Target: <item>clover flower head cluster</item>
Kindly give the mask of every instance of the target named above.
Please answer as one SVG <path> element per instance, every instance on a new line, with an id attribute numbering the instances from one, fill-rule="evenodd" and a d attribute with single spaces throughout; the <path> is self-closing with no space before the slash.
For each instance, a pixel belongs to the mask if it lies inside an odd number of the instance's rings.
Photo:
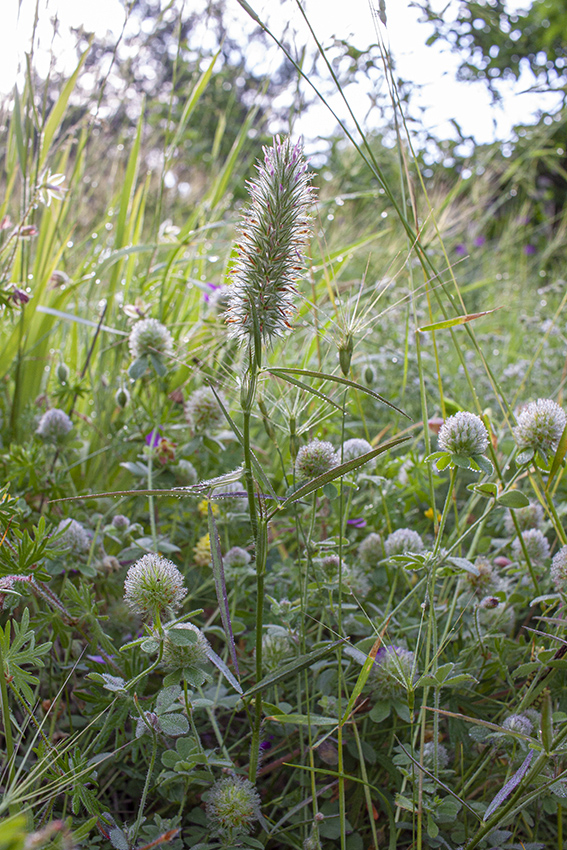
<path id="1" fill-rule="evenodd" d="M 231 336 L 243 342 L 250 340 L 259 335 L 264 343 L 270 343 L 274 337 L 283 335 L 290 326 L 289 322 L 294 310 L 295 283 L 303 271 L 303 253 L 310 235 L 309 212 L 314 196 L 300 141 L 293 145 L 290 140 L 276 137 L 272 146 L 264 149 L 264 162 L 258 165 L 257 179 L 249 184 L 251 203 L 243 218 L 241 233 L 237 246 L 238 259 L 233 270 L 231 290 L 226 318 Z"/>
<path id="2" fill-rule="evenodd" d="M 343 462 L 353 460 L 371 451 L 372 451 L 372 446 L 367 440 L 359 438 L 353 438 L 344 442 L 342 448 L 342 456 Z"/>
<path id="3" fill-rule="evenodd" d="M 73 427 L 72 423 L 68 415 L 62 410 L 58 408 L 52 408 L 44 413 L 40 419 L 36 430 L 36 434 L 47 443 L 58 444 L 62 442 Z"/>
<path id="4" fill-rule="evenodd" d="M 407 690 L 407 686 L 417 679 L 417 671 L 415 667 L 415 653 L 400 647 L 390 645 L 379 649 L 376 655 L 375 661 L 371 671 L 370 683 L 378 698 L 383 700 L 403 696 Z"/>
<path id="5" fill-rule="evenodd" d="M 517 424 L 513 431 L 515 440 L 520 450 L 536 450 L 545 456 L 554 454 L 557 448 L 567 420 L 565 413 L 557 403 L 550 399 L 539 399 L 526 405 L 517 418 Z"/>
<path id="6" fill-rule="evenodd" d="M 184 412 L 186 419 L 194 434 L 198 435 L 202 434 L 209 433 L 219 427 L 224 422 L 224 415 L 215 395 L 210 387 L 206 386 L 194 391 L 189 397 L 185 403 L 184 408 Z M 224 406 L 226 406 L 225 401 L 221 394 L 219 393 L 221 399 Z"/>
<path id="7" fill-rule="evenodd" d="M 368 567 L 376 567 L 378 563 L 383 557 L 383 553 L 382 540 L 379 534 L 372 532 L 363 539 L 358 548 L 358 555 L 363 564 Z"/>
<path id="8" fill-rule="evenodd" d="M 133 327 L 130 334 L 128 343 L 131 355 L 135 360 L 148 355 L 153 354 L 160 356 L 168 356 L 172 354 L 173 350 L 173 342 L 172 337 L 168 329 L 156 319 L 148 318 L 137 322 Z"/>
<path id="9" fill-rule="evenodd" d="M 209 792 L 206 808 L 206 816 L 213 833 L 232 839 L 239 835 L 249 834 L 253 823 L 258 819 L 260 812 L 260 798 L 257 791 L 249 780 L 237 775 L 223 777 L 214 784 Z"/>
<path id="10" fill-rule="evenodd" d="M 478 415 L 464 411 L 460 411 L 446 419 L 439 431 L 438 438 L 438 445 L 440 450 L 469 457 L 475 455 L 483 455 L 488 447 L 488 433 L 484 424 Z"/>
<path id="11" fill-rule="evenodd" d="M 262 636 L 262 658 L 263 664 L 267 671 L 271 671 L 275 670 L 288 660 L 295 652 L 295 646 L 288 632 L 271 629 Z"/>
<path id="12" fill-rule="evenodd" d="M 550 548 L 547 539 L 540 529 L 529 529 L 523 532 L 521 536 L 531 563 L 535 566 L 541 566 L 550 555 Z M 516 560 L 524 560 L 524 555 L 523 548 L 519 538 L 515 539 L 512 545 L 513 554 Z"/>
<path id="13" fill-rule="evenodd" d="M 246 567 L 251 561 L 251 555 L 245 549 L 238 547 L 233 547 L 224 555 L 224 566 L 231 569 L 236 569 Z"/>
<path id="14" fill-rule="evenodd" d="M 542 507 L 537 501 L 530 501 L 530 504 L 522 508 L 515 509 L 514 514 L 521 532 L 533 528 L 541 528 L 544 517 L 544 512 Z M 510 536 L 516 533 L 511 511 L 508 511 L 505 520 L 505 527 L 506 531 Z"/>
<path id="15" fill-rule="evenodd" d="M 550 575 L 557 590 L 564 593 L 567 592 L 567 546 L 563 546 L 555 555 L 552 560 L 550 571 Z"/>
<path id="16" fill-rule="evenodd" d="M 67 518 L 60 521 L 56 530 L 57 533 L 63 532 L 62 536 L 57 542 L 58 546 L 66 550 L 69 554 L 78 555 L 83 555 L 90 550 L 91 538 L 88 532 L 81 523 L 71 518 Z"/>
<path id="17" fill-rule="evenodd" d="M 170 669 L 176 669 L 184 667 L 202 667 L 208 663 L 208 653 L 210 646 L 208 641 L 200 629 L 190 623 L 178 623 L 175 627 L 175 631 L 181 630 L 190 631 L 195 634 L 197 639 L 194 643 L 180 644 L 175 643 L 171 638 L 167 630 L 166 632 L 163 647 L 163 661 L 165 666 Z"/>
<path id="18" fill-rule="evenodd" d="M 112 526 L 116 529 L 122 531 L 128 529 L 130 525 L 130 521 L 128 517 L 118 514 L 113 517 L 112 522 Z"/>
<path id="19" fill-rule="evenodd" d="M 189 461 L 185 459 L 180 459 L 172 470 L 178 480 L 184 485 L 192 485 L 198 482 L 198 474 L 193 464 Z"/>
<path id="20" fill-rule="evenodd" d="M 525 735 L 531 735 L 533 728 L 531 720 L 524 714 L 512 714 L 505 718 L 501 726 L 508 731 L 516 732 Z"/>
<path id="21" fill-rule="evenodd" d="M 139 614 L 153 616 L 169 609 L 174 611 L 179 606 L 187 594 L 182 574 L 172 562 L 156 554 L 146 554 L 130 567 L 126 576 L 124 588 L 124 598 L 130 609 Z"/>
<path id="22" fill-rule="evenodd" d="M 425 742 L 421 749 L 419 761 L 427 770 L 431 771 L 434 769 L 435 757 L 435 745 L 433 741 Z M 446 768 L 449 762 L 449 754 L 446 747 L 442 744 L 437 744 L 437 759 L 439 768 L 442 769 Z"/>
<path id="23" fill-rule="evenodd" d="M 342 579 L 343 586 L 347 588 L 354 596 L 360 599 L 365 599 L 370 591 L 370 583 L 364 572 L 355 565 L 347 564 L 343 564 Z"/>
<path id="24" fill-rule="evenodd" d="M 406 552 L 419 553 L 424 550 L 424 545 L 421 536 L 413 530 L 408 528 L 401 528 L 391 533 L 386 539 L 384 544 L 385 552 L 388 557 L 405 554 Z"/>
<path id="25" fill-rule="evenodd" d="M 478 573 L 478 576 L 471 572 L 465 572 L 463 579 L 466 584 L 480 596 L 485 594 L 487 589 L 494 583 L 496 577 L 494 567 L 489 559 L 481 555 L 476 558 L 474 565 Z"/>
<path id="26" fill-rule="evenodd" d="M 337 465 L 337 456 L 333 445 L 327 441 L 321 441 L 316 439 L 299 449 L 296 459 L 295 466 L 296 477 L 300 480 L 310 480 L 324 474 Z"/>

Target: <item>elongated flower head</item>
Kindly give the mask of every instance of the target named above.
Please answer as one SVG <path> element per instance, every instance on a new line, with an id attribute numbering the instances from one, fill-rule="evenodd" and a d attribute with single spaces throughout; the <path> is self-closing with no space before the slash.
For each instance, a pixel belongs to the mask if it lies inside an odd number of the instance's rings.
<path id="1" fill-rule="evenodd" d="M 544 515 L 542 506 L 537 501 L 530 501 L 530 504 L 522 508 L 515 509 L 514 514 L 521 532 L 532 528 L 540 528 L 543 523 Z M 510 510 L 505 517 L 505 526 L 506 530 L 509 535 L 514 535 L 516 531 Z"/>
<path id="2" fill-rule="evenodd" d="M 132 357 L 135 359 L 148 355 L 153 354 L 164 356 L 170 355 L 173 350 L 173 342 L 171 334 L 165 326 L 154 318 L 148 318 L 137 322 L 133 327 L 129 337 L 129 347 Z"/>
<path id="3" fill-rule="evenodd" d="M 412 529 L 406 528 L 401 528 L 391 533 L 386 539 L 384 546 L 387 557 L 403 554 L 407 552 L 419 553 L 423 551 L 424 545 L 420 535 Z"/>
<path id="4" fill-rule="evenodd" d="M 63 410 L 56 408 L 52 408 L 44 413 L 39 422 L 35 433 L 42 438 L 46 443 L 58 444 L 62 442 L 73 427 L 72 423 L 69 417 Z"/>
<path id="5" fill-rule="evenodd" d="M 383 557 L 383 550 L 381 536 L 373 531 L 361 542 L 358 548 L 358 556 L 366 567 L 375 567 Z"/>
<path id="6" fill-rule="evenodd" d="M 134 612 L 144 615 L 156 616 L 169 609 L 174 610 L 179 606 L 187 593 L 182 574 L 172 562 L 156 554 L 146 554 L 130 567 L 126 576 L 124 588 L 124 597 L 126 602 Z"/>
<path id="7" fill-rule="evenodd" d="M 194 390 L 185 403 L 184 408 L 184 412 L 186 419 L 194 434 L 198 435 L 208 433 L 220 427 L 225 420 L 220 406 L 211 388 L 207 386 Z M 219 393 L 224 406 L 227 407 L 223 396 Z"/>
<path id="8" fill-rule="evenodd" d="M 332 444 L 327 441 L 314 440 L 299 449 L 296 459 L 295 469 L 298 480 L 310 480 L 324 474 L 337 465 L 337 458 L 335 450 Z"/>
<path id="9" fill-rule="evenodd" d="M 551 577 L 555 585 L 557 590 L 564 593 L 567 592 L 567 546 L 563 546 L 555 555 L 552 560 L 550 572 Z"/>
<path id="10" fill-rule="evenodd" d="M 531 562 L 535 566 L 541 566 L 550 555 L 550 549 L 548 541 L 541 530 L 537 529 L 528 529 L 522 533 L 522 539 Z M 512 545 L 514 557 L 518 560 L 525 560 L 523 548 L 518 537 Z"/>
<path id="11" fill-rule="evenodd" d="M 476 454 L 483 455 L 488 445 L 488 434 L 485 426 L 479 416 L 466 411 L 459 411 L 454 415 L 447 418 L 439 430 L 438 445 L 440 450 L 469 457 Z"/>
<path id="12" fill-rule="evenodd" d="M 239 775 L 221 777 L 212 787 L 209 793 L 206 808 L 207 819 L 214 834 L 219 834 L 223 837 L 233 839 L 237 836 L 250 833 L 252 824 L 258 819 L 260 812 L 260 798 L 252 783 Z"/>
<path id="13" fill-rule="evenodd" d="M 406 693 L 408 685 L 417 679 L 417 672 L 415 668 L 415 656 L 413 652 L 397 646 L 386 646 L 379 649 L 376 655 L 375 661 L 371 671 L 370 684 L 378 699 L 383 700 L 402 696 Z"/>
<path id="14" fill-rule="evenodd" d="M 258 165 L 258 178 L 248 184 L 252 202 L 244 215 L 240 237 L 237 246 L 238 257 L 234 270 L 228 309 L 226 315 L 230 335 L 244 342 L 255 337 L 255 330 L 264 343 L 269 343 L 274 337 L 282 335 L 290 326 L 289 321 L 294 311 L 295 283 L 303 271 L 303 252 L 310 234 L 309 223 L 309 209 L 314 199 L 301 142 L 292 145 L 291 140 L 276 138 L 271 148 L 264 148 L 264 162 Z"/>
<path id="15" fill-rule="evenodd" d="M 545 457 L 554 454 L 557 448 L 567 420 L 565 413 L 557 403 L 550 399 L 538 399 L 537 401 L 529 403 L 520 413 L 517 420 L 518 424 L 513 431 L 517 445 L 522 450 L 530 449 L 540 451 Z"/>
<path id="16" fill-rule="evenodd" d="M 208 657 L 209 643 L 200 629 L 190 623 L 178 623 L 173 630 L 165 631 L 163 660 L 166 667 L 173 669 L 185 667 L 203 667 L 209 663 Z M 190 632 L 195 635 L 196 641 L 192 643 L 180 643 L 175 641 L 177 631 Z"/>

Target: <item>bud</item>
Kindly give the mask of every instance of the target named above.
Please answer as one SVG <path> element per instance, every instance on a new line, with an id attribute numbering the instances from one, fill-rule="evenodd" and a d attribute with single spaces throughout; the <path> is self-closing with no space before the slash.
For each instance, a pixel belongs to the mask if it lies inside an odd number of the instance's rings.
<path id="1" fill-rule="evenodd" d="M 154 354 L 158 356 L 168 356 L 172 354 L 173 348 L 173 342 L 172 337 L 169 331 L 165 326 L 155 319 L 150 318 L 137 322 L 133 327 L 129 337 L 129 348 L 132 356 L 135 360 L 147 355 Z"/>
<path id="2" fill-rule="evenodd" d="M 367 386 L 371 386 L 375 383 L 376 377 L 374 370 L 371 365 L 366 365 L 364 372 L 364 379 Z"/>
<path id="3" fill-rule="evenodd" d="M 339 346 L 339 361 L 342 373 L 346 377 L 348 377 L 350 370 L 350 366 L 354 347 L 352 334 L 349 332 Z"/>
<path id="4" fill-rule="evenodd" d="M 208 433 L 222 425 L 224 421 L 224 416 L 221 408 L 211 388 L 206 386 L 194 391 L 189 397 L 184 406 L 184 411 L 185 417 L 192 430 L 193 434 L 198 435 Z M 223 396 L 219 393 L 223 406 L 227 407 Z"/>
<path id="5" fill-rule="evenodd" d="M 60 362 L 57 368 L 56 373 L 58 379 L 61 384 L 65 384 L 69 378 L 70 370 L 68 366 L 64 362 Z"/>
<path id="6" fill-rule="evenodd" d="M 115 398 L 116 404 L 123 409 L 129 404 L 130 400 L 130 392 L 125 387 L 121 387 L 116 391 Z"/>
<path id="7" fill-rule="evenodd" d="M 73 427 L 72 423 L 69 417 L 63 410 L 56 408 L 52 408 L 44 413 L 39 422 L 35 433 L 47 443 L 57 444 L 61 444 Z"/>

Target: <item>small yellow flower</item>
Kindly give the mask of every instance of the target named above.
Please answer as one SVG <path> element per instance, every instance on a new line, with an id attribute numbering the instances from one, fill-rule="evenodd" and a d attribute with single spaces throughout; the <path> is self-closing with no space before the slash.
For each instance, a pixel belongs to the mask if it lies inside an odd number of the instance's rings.
<path id="1" fill-rule="evenodd" d="M 194 556 L 194 562 L 197 566 L 204 567 L 210 565 L 211 561 L 210 539 L 208 533 L 200 538 L 193 550 Z"/>
<path id="2" fill-rule="evenodd" d="M 424 516 L 429 519 L 433 520 L 434 516 L 434 512 L 432 507 L 428 509 L 424 512 Z M 437 511 L 437 521 L 438 523 L 441 519 L 441 513 Z"/>
<path id="3" fill-rule="evenodd" d="M 207 499 L 203 499 L 198 505 L 198 510 L 200 515 L 204 517 L 208 515 L 208 508 L 209 502 Z M 219 515 L 219 509 L 218 505 L 213 503 L 211 506 L 213 516 L 215 517 Z"/>

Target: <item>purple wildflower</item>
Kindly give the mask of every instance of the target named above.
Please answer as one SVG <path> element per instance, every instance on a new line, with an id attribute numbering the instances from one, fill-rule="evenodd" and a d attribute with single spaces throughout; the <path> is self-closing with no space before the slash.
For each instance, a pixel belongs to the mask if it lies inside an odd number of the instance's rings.
<path id="1" fill-rule="evenodd" d="M 347 520 L 347 524 L 351 525 L 357 528 L 362 528 L 366 527 L 367 523 L 362 517 L 354 517 Z"/>
<path id="2" fill-rule="evenodd" d="M 158 428 L 154 428 L 151 432 L 146 435 L 145 441 L 148 446 L 152 448 L 156 448 L 159 444 L 159 443 L 162 438 L 162 436 Z"/>
<path id="3" fill-rule="evenodd" d="M 463 243 L 459 243 L 455 246 L 454 250 L 457 255 L 461 256 L 465 256 L 467 253 L 467 249 L 465 244 Z"/>
<path id="4" fill-rule="evenodd" d="M 529 244 L 525 245 L 523 250 L 525 255 L 534 255 L 536 252 L 536 247 L 532 244 Z"/>
<path id="5" fill-rule="evenodd" d="M 482 235 L 478 235 L 480 236 L 475 237 L 473 241 L 473 245 L 476 247 L 483 247 L 486 242 L 486 238 Z"/>

